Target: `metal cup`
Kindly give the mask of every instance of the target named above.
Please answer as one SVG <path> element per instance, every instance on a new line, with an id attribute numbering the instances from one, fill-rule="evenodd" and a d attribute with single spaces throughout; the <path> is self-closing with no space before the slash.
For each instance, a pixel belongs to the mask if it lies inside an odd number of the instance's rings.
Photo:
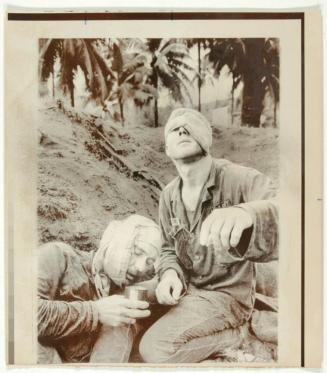
<path id="1" fill-rule="evenodd" d="M 124 293 L 126 298 L 133 300 L 138 300 L 147 301 L 148 296 L 148 292 L 146 288 L 141 286 L 129 286 L 125 288 L 125 292 Z"/>

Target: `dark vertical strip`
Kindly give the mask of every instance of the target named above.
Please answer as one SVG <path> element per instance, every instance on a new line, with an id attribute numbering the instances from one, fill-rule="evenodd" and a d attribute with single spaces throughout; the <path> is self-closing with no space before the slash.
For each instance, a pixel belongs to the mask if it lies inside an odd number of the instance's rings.
<path id="1" fill-rule="evenodd" d="M 305 35 L 304 31 L 305 27 L 305 23 L 304 12 L 301 18 L 301 58 L 302 62 L 301 71 L 301 102 L 302 106 L 301 115 L 301 121 L 302 131 L 301 144 L 302 148 L 301 151 L 302 155 L 301 160 L 302 177 L 301 184 L 302 182 L 301 195 L 301 211 L 302 215 L 301 224 L 301 233 L 302 231 L 301 240 L 301 367 L 305 367 L 305 56 L 304 52 L 305 44 Z"/>

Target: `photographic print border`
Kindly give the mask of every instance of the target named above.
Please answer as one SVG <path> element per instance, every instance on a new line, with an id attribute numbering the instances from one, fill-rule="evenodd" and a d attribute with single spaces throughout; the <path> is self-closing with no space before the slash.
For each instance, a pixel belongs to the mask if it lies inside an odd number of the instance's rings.
<path id="1" fill-rule="evenodd" d="M 110 20 L 114 21 L 127 20 L 279 20 L 283 19 L 288 20 L 301 20 L 301 281 L 301 367 L 305 367 L 305 326 L 305 303 L 306 299 L 305 288 L 305 192 L 305 107 L 305 12 L 299 12 L 196 12 L 127 12 L 117 13 L 108 11 L 103 13 L 94 13 L 90 12 L 82 13 L 73 13 L 69 12 L 65 13 L 56 12 L 46 13 L 8 13 L 8 21 L 83 21 Z M 8 311 L 8 330 L 10 334 L 14 327 L 14 319 L 10 320 L 10 310 L 14 307 L 13 303 L 15 299 L 9 297 L 9 291 L 7 291 Z M 13 283 L 14 273 L 14 264 L 9 252 L 7 262 L 11 267 L 9 270 L 9 287 Z M 8 349 L 8 361 L 10 365 L 14 363 L 14 348 L 13 344 Z"/>

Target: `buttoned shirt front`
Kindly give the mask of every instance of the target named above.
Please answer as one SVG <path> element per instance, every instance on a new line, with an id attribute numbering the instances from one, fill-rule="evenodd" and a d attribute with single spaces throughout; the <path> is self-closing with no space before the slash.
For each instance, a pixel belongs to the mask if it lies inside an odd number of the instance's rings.
<path id="1" fill-rule="evenodd" d="M 160 278 L 167 269 L 172 268 L 177 272 L 185 287 L 190 283 L 200 288 L 228 293 L 248 308 L 253 308 L 255 289 L 255 262 L 263 262 L 277 259 L 278 237 L 278 217 L 277 206 L 273 199 L 275 193 L 268 177 L 251 168 L 240 166 L 223 159 L 214 159 L 212 164 L 208 179 L 204 185 L 192 221 L 189 222 L 181 196 L 182 186 L 182 179 L 178 176 L 164 189 L 161 195 L 159 209 L 159 221 L 163 241 L 158 272 Z M 254 223 L 252 228 L 245 231 L 238 248 L 231 248 L 227 254 L 222 257 L 212 246 L 207 247 L 199 245 L 199 239 L 202 223 L 213 210 L 232 206 L 244 209 L 251 214 Z"/>

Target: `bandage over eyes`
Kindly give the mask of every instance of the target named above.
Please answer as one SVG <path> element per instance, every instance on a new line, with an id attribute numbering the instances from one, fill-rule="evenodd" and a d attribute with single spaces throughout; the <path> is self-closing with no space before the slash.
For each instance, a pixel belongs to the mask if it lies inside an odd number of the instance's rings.
<path id="1" fill-rule="evenodd" d="M 212 144 L 212 131 L 210 123 L 208 121 L 202 114 L 195 110 L 186 108 L 180 108 L 173 111 L 170 116 L 166 124 L 165 129 L 165 141 L 168 134 L 174 130 L 180 127 L 184 127 L 203 150 L 205 153 L 209 153 L 210 148 Z"/>

